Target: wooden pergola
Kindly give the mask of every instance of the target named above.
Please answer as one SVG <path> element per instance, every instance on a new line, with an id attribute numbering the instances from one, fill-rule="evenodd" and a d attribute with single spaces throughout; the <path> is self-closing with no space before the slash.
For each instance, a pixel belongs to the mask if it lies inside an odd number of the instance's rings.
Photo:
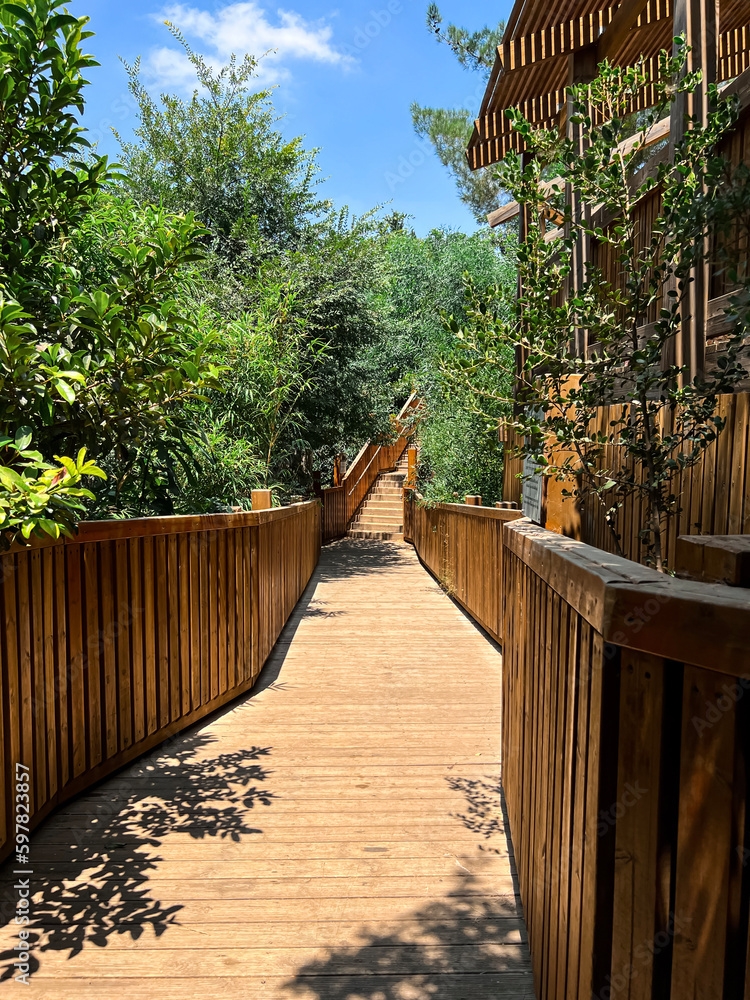
<path id="1" fill-rule="evenodd" d="M 541 128 L 565 127 L 567 86 L 593 77 L 597 65 L 606 59 L 617 65 L 630 66 L 642 55 L 652 61 L 655 76 L 659 51 L 670 48 L 674 37 L 683 33 L 692 47 L 690 68 L 703 67 L 705 83 L 732 79 L 750 67 L 750 4 L 745 0 L 595 0 L 516 0 L 503 37 L 467 151 L 470 168 L 474 170 L 497 163 L 511 150 L 522 151 L 522 144 L 505 114 L 507 109 L 519 108 L 528 120 Z M 648 87 L 639 98 L 639 109 L 650 106 L 654 101 L 653 88 Z"/>
<path id="2" fill-rule="evenodd" d="M 603 60 L 622 67 L 633 66 L 641 56 L 650 62 L 649 80 L 657 80 L 660 52 L 672 49 L 675 37 L 684 36 L 689 45 L 686 72 L 702 70 L 702 83 L 690 93 L 680 94 L 672 105 L 670 117 L 652 127 L 645 142 L 671 141 L 658 156 L 667 157 L 688 128 L 690 118 L 704 120 L 708 109 L 707 90 L 711 84 L 731 81 L 744 112 L 750 104 L 750 4 L 747 0 L 523 0 L 516 0 L 497 56 L 467 152 L 470 167 L 475 170 L 501 161 L 511 150 L 526 154 L 521 136 L 512 127 L 506 111 L 517 107 L 534 127 L 558 130 L 583 148 L 583 140 L 573 122 L 567 90 L 572 84 L 587 83 L 594 79 Z M 713 315 L 723 315 L 725 300 L 713 298 L 708 265 L 693 272 L 683 329 L 674 346 L 674 361 L 686 367 L 692 379 L 706 370 L 706 339 Z M 592 254 L 592 238 L 579 232 L 573 252 L 572 271 L 566 283 L 565 294 L 581 286 Z M 518 206 L 511 202 L 487 216 L 492 227 L 518 215 Z M 648 83 L 635 99 L 633 111 L 654 106 L 657 88 Z M 582 355 L 588 351 L 587 335 L 581 332 L 575 345 Z M 521 217 L 519 236 L 524 240 L 527 220 Z M 748 123 L 746 114 L 740 127 L 743 135 Z"/>

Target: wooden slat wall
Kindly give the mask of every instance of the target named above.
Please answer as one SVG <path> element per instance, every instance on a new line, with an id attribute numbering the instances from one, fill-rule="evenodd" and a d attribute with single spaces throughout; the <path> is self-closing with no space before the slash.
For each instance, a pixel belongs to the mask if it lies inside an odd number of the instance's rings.
<path id="1" fill-rule="evenodd" d="M 727 422 L 716 443 L 709 446 L 698 463 L 675 480 L 675 492 L 681 495 L 682 512 L 663 526 L 662 540 L 667 564 L 673 563 L 677 536 L 691 534 L 744 534 L 750 532 L 750 476 L 746 473 L 750 463 L 750 393 L 719 396 L 718 413 Z M 617 526 L 624 555 L 635 561 L 643 561 L 646 553 L 639 537 L 639 529 L 645 521 L 638 500 L 634 498 L 619 511 Z M 598 508 L 591 504 L 585 512 L 582 522 L 582 540 L 610 552 L 616 551 L 614 540 Z M 599 410 L 596 430 L 607 431 L 610 421 L 619 413 L 619 407 L 615 405 Z M 608 455 L 606 460 L 614 465 L 618 456 Z"/>
<path id="2" fill-rule="evenodd" d="M 724 140 L 720 148 L 734 170 L 741 164 L 750 165 L 750 110 L 745 109 L 736 128 L 728 138 Z M 730 258 L 746 261 L 748 256 L 747 229 L 743 221 L 727 236 L 720 237 L 717 243 L 725 245 L 729 250 Z M 718 261 L 713 268 L 709 294 L 711 298 L 719 297 L 733 290 L 734 286 L 722 264 Z M 713 253 L 718 257 L 716 248 Z"/>
<path id="3" fill-rule="evenodd" d="M 512 502 L 519 506 L 521 502 L 522 484 L 521 476 L 523 469 L 523 461 L 513 455 L 513 450 L 522 444 L 522 437 L 509 428 L 505 428 L 504 435 L 503 502 Z"/>
<path id="4" fill-rule="evenodd" d="M 411 490 L 405 490 L 405 539 L 412 542 L 422 562 L 450 594 L 497 640 L 501 642 L 503 615 L 501 599 L 502 589 L 502 525 L 522 516 L 521 512 L 455 504 L 441 504 L 429 507 L 418 501 Z"/>
<path id="5" fill-rule="evenodd" d="M 0 647 L 0 770 L 3 807 L 0 811 L 0 859 L 12 846 L 10 777 L 17 761 L 31 768 L 33 825 L 54 807 L 177 731 L 190 725 L 251 687 L 318 562 L 320 546 L 320 504 L 314 502 L 262 513 L 200 518 L 175 518 L 83 524 L 76 541 L 15 550 L 0 557 L 2 572 L 0 603 L 5 623 Z"/>
<path id="6" fill-rule="evenodd" d="M 636 227 L 636 249 L 639 254 L 647 251 L 650 245 L 655 223 L 662 209 L 662 194 L 660 189 L 655 189 L 637 203 L 633 210 L 633 217 Z M 604 282 L 612 288 L 622 292 L 626 290 L 626 273 L 613 247 L 593 237 L 591 241 L 592 253 L 592 265 L 600 270 Z M 645 324 L 653 323 L 659 318 L 660 304 L 654 301 L 649 308 L 646 314 L 640 318 L 640 323 Z M 617 224 L 615 220 L 606 228 L 611 229 Z"/>
<path id="7" fill-rule="evenodd" d="M 693 468 L 675 477 L 674 490 L 681 496 L 682 513 L 671 518 L 663 527 L 662 541 L 667 566 L 673 563 L 677 536 L 691 534 L 750 534 L 750 444 L 750 392 L 719 396 L 718 413 L 726 422 L 725 429 Z M 617 525 L 624 556 L 637 562 L 644 561 L 646 553 L 638 534 L 645 518 L 639 499 L 628 500 L 618 514 Z M 581 540 L 609 552 L 616 552 L 615 542 L 599 507 L 593 503 L 586 506 L 582 516 Z M 522 484 L 516 473 L 520 471 L 521 462 L 509 456 L 506 443 L 504 499 L 520 504 Z M 619 416 L 622 408 L 618 403 L 599 409 L 593 431 L 609 432 L 611 421 Z M 616 468 L 619 458 L 610 447 L 604 458 L 608 468 Z M 671 422 L 663 431 L 671 432 Z"/>

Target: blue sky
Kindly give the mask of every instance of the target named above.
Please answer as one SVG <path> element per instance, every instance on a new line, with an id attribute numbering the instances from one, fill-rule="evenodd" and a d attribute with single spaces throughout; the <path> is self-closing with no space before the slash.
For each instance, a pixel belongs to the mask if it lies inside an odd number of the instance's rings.
<path id="1" fill-rule="evenodd" d="M 338 7 L 314 0 L 286 0 L 282 8 L 262 0 L 257 2 L 129 0 L 121 5 L 110 0 L 71 0 L 70 11 L 90 17 L 96 36 L 88 41 L 88 49 L 102 65 L 90 73 L 85 122 L 100 150 L 116 157 L 118 146 L 110 130 L 112 126 L 127 138 L 136 124 L 134 104 L 127 91 L 127 78 L 118 56 L 131 63 L 140 55 L 149 89 L 188 92 L 192 85 L 177 44 L 162 23 L 167 17 L 181 27 L 193 47 L 219 66 L 232 51 L 257 55 L 272 47 L 279 51 L 261 62 L 261 83 L 275 83 L 274 104 L 285 117 L 279 126 L 286 136 L 304 135 L 307 147 L 319 147 L 326 196 L 359 214 L 380 203 L 393 201 L 393 207 L 414 216 L 414 228 L 422 235 L 441 224 L 472 232 L 475 221 L 458 199 L 452 178 L 412 130 L 409 108 L 413 99 L 430 106 L 468 106 L 476 114 L 484 88 L 480 76 L 461 70 L 448 48 L 432 39 L 425 26 L 426 0 L 355 0 Z M 512 1 L 464 3 L 448 0 L 440 4 L 445 19 L 476 28 L 508 16 Z"/>

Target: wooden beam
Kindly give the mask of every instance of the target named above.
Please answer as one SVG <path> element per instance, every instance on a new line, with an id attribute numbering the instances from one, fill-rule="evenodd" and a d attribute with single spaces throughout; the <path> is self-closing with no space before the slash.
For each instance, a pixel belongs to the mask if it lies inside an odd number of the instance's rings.
<path id="1" fill-rule="evenodd" d="M 567 55 L 596 44 L 598 61 L 615 58 L 629 38 L 631 31 L 639 29 L 638 21 L 645 15 L 649 27 L 671 17 L 671 8 L 667 0 L 627 0 L 618 7 L 614 6 L 550 26 L 528 34 L 502 42 L 497 50 L 504 76 L 526 69 L 551 58 Z"/>
<path id="2" fill-rule="evenodd" d="M 635 146 L 640 144 L 645 149 L 669 137 L 670 119 L 665 118 L 651 126 L 644 135 L 640 132 L 619 144 L 618 153 L 625 156 L 632 152 Z M 495 227 L 517 216 L 519 212 L 519 205 L 513 201 L 488 214 L 487 219 L 490 227 Z M 548 193 L 554 186 L 563 184 L 562 178 L 558 177 L 542 185 L 543 192 Z M 641 177 L 639 183 L 643 182 L 644 177 Z"/>
<path id="3" fill-rule="evenodd" d="M 571 270 L 566 280 L 565 298 L 582 287 L 586 279 L 588 265 L 591 258 L 591 237 L 576 227 Z M 568 83 L 569 87 L 588 83 L 595 79 L 598 71 L 596 45 L 569 55 L 569 70 Z M 592 207 L 584 203 L 579 193 L 568 183 L 565 187 L 565 201 L 571 210 L 572 224 L 566 223 L 564 227 L 566 237 L 570 235 L 576 225 L 586 225 L 590 217 Z M 573 123 L 573 98 L 568 95 L 568 112 L 565 125 L 567 138 L 574 143 L 581 157 L 586 149 L 586 141 L 580 126 Z M 588 343 L 588 332 L 581 330 L 576 333 L 575 351 L 577 355 L 585 357 Z"/>
<path id="4" fill-rule="evenodd" d="M 597 44 L 597 61 L 602 62 L 606 59 L 610 60 L 617 55 L 648 4 L 650 0 L 625 0 L 614 13 L 609 24 L 604 30 Z M 667 16 L 666 9 L 657 10 L 657 21 Z"/>
<path id="5" fill-rule="evenodd" d="M 487 215 L 487 219 L 490 227 L 494 228 L 518 216 L 521 209 L 516 201 L 512 201 L 507 204 Z"/>
<path id="6" fill-rule="evenodd" d="M 498 48 L 498 54 L 503 66 L 504 74 L 513 73 L 550 58 L 566 55 L 595 43 L 613 15 L 615 7 L 590 15 L 542 29 L 531 34 L 504 42 Z"/>

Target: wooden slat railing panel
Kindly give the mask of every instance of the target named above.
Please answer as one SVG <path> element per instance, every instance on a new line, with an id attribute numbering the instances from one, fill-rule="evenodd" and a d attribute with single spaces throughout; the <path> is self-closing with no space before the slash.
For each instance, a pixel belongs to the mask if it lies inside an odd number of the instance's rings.
<path id="1" fill-rule="evenodd" d="M 455 504 L 439 504 L 431 507 L 419 502 L 412 490 L 404 490 L 404 522 L 406 539 L 412 542 L 422 562 L 452 596 L 497 640 L 502 635 L 504 610 L 502 599 L 502 525 L 522 516 L 520 512 Z"/>
<path id="2" fill-rule="evenodd" d="M 750 706 L 746 706 L 745 662 L 729 653 L 750 629 L 750 595 L 667 578 L 534 527 L 524 520 L 504 528 L 504 636 L 503 781 L 539 1000 L 606 996 L 636 1000 L 677 1000 L 685 996 L 742 997 L 746 972 L 750 883 L 744 863 L 750 829 L 747 815 Z M 705 610 L 725 593 L 725 603 L 744 610 L 733 619 L 734 639 L 720 619 L 712 620 Z M 638 615 L 621 607 L 619 589 L 637 591 Z M 684 642 L 684 632 L 711 632 L 708 644 Z M 658 654 L 636 649 L 630 643 L 660 648 Z M 685 649 L 694 651 L 696 665 L 685 661 Z"/>
<path id="3" fill-rule="evenodd" d="M 320 539 L 320 504 L 314 502 L 274 511 L 206 519 L 204 531 L 197 518 L 147 519 L 132 524 L 135 537 L 126 537 L 122 522 L 113 522 L 109 538 L 106 523 L 83 524 L 76 540 L 23 548 L 19 546 L 1 556 L 2 575 L 1 602 L 6 625 L 0 646 L 0 858 L 10 853 L 15 833 L 12 824 L 13 789 L 10 782 L 17 761 L 30 767 L 33 826 L 53 808 L 182 728 L 187 727 L 251 687 L 318 562 Z"/>
<path id="4" fill-rule="evenodd" d="M 675 491 L 681 494 L 682 513 L 671 518 L 663 525 L 662 540 L 667 565 L 673 565 L 677 536 L 689 534 L 750 534 L 750 478 L 745 471 L 750 461 L 750 393 L 718 397 L 718 415 L 727 422 L 716 443 L 709 445 L 698 463 L 675 480 Z M 639 527 L 646 522 L 643 507 L 639 496 L 628 497 L 616 517 L 624 556 L 641 562 L 647 554 L 639 537 Z M 582 519 L 582 540 L 610 552 L 615 551 L 615 542 L 604 520 L 601 507 L 589 502 Z M 598 410 L 593 430 L 606 432 L 621 410 L 617 404 Z M 610 448 L 606 457 L 611 467 L 617 467 L 621 460 Z M 669 424 L 662 428 L 666 434 L 672 429 Z"/>
<path id="5" fill-rule="evenodd" d="M 416 503 L 407 490 L 405 524 L 423 562 L 484 626 L 491 611 L 467 568 L 474 567 L 484 586 L 500 589 L 498 636 L 504 636 L 502 745 L 504 790 L 539 1000 L 572 1000 L 589 996 L 636 1000 L 681 1000 L 684 996 L 744 997 L 750 950 L 750 824 L 747 775 L 750 771 L 750 702 L 748 698 L 750 595 L 739 589 L 676 580 L 536 527 L 524 519 L 498 527 L 502 572 L 488 558 L 488 527 L 495 512 L 453 504 L 429 509 Z"/>

